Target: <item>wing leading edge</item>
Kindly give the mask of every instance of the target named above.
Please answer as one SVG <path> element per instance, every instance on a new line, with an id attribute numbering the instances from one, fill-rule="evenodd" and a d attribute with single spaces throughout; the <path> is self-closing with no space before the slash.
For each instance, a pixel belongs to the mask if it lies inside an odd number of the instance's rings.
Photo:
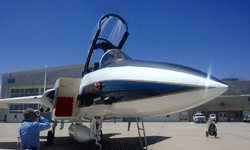
<path id="1" fill-rule="evenodd" d="M 22 97 L 12 98 L 0 99 L 0 103 L 41 103 L 41 101 L 42 95 L 38 95 L 36 96 Z"/>

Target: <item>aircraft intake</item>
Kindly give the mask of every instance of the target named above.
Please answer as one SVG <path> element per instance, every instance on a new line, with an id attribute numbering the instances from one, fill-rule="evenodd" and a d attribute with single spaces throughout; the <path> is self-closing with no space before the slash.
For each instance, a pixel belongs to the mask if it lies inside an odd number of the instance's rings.
<path id="1" fill-rule="evenodd" d="M 88 142 L 90 139 L 90 128 L 87 127 L 81 124 L 73 124 L 68 128 L 68 132 L 70 136 L 70 137 L 79 142 Z"/>
<path id="2" fill-rule="evenodd" d="M 50 89 L 46 91 L 43 95 L 41 99 L 41 101 L 43 105 L 44 106 L 42 106 L 44 110 L 48 110 L 52 111 L 53 104 L 55 93 L 55 89 Z"/>

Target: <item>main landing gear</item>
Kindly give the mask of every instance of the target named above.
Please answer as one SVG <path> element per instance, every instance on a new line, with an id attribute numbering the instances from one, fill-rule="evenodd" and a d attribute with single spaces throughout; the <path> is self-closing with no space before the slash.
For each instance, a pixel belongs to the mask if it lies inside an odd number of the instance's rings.
<path id="1" fill-rule="evenodd" d="M 48 131 L 47 137 L 47 141 L 46 145 L 48 146 L 52 146 L 53 145 L 53 141 L 55 133 L 55 129 L 57 125 L 57 123 L 59 122 L 55 121 L 52 126 L 52 130 Z M 62 130 L 64 127 L 64 121 L 61 122 L 60 130 Z"/>
<path id="2" fill-rule="evenodd" d="M 53 141 L 55 133 L 55 129 L 57 125 L 57 123 L 59 122 L 55 121 L 52 126 L 52 130 L 48 131 L 47 137 L 47 141 L 46 145 L 48 146 L 52 146 L 53 145 Z"/>

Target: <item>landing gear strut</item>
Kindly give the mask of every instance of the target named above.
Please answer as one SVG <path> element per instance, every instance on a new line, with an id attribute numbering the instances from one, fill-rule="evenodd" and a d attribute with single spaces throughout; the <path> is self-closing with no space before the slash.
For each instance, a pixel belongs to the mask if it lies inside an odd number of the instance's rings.
<path id="1" fill-rule="evenodd" d="M 96 142 L 94 143 L 100 147 L 100 150 L 102 150 L 102 148 L 101 144 L 98 143 L 102 140 L 103 140 L 102 132 L 101 127 L 102 119 L 99 117 L 95 117 L 93 118 L 92 119 L 92 123 L 91 121 L 90 127 L 91 131 L 90 136 L 94 138 L 92 139 L 95 139 Z"/>

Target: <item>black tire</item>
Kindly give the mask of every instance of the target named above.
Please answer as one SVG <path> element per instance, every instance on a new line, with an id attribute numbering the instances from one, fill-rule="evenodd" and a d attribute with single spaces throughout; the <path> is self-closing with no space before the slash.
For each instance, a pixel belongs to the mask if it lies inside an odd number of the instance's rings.
<path id="1" fill-rule="evenodd" d="M 48 131 L 47 138 L 47 145 L 49 146 L 53 145 L 53 141 L 54 137 L 53 131 L 49 130 L 51 131 Z"/>
<path id="2" fill-rule="evenodd" d="M 214 137 L 217 137 L 217 131 L 214 132 Z"/>
<path id="3" fill-rule="evenodd" d="M 206 130 L 206 137 L 208 137 L 208 132 Z"/>

